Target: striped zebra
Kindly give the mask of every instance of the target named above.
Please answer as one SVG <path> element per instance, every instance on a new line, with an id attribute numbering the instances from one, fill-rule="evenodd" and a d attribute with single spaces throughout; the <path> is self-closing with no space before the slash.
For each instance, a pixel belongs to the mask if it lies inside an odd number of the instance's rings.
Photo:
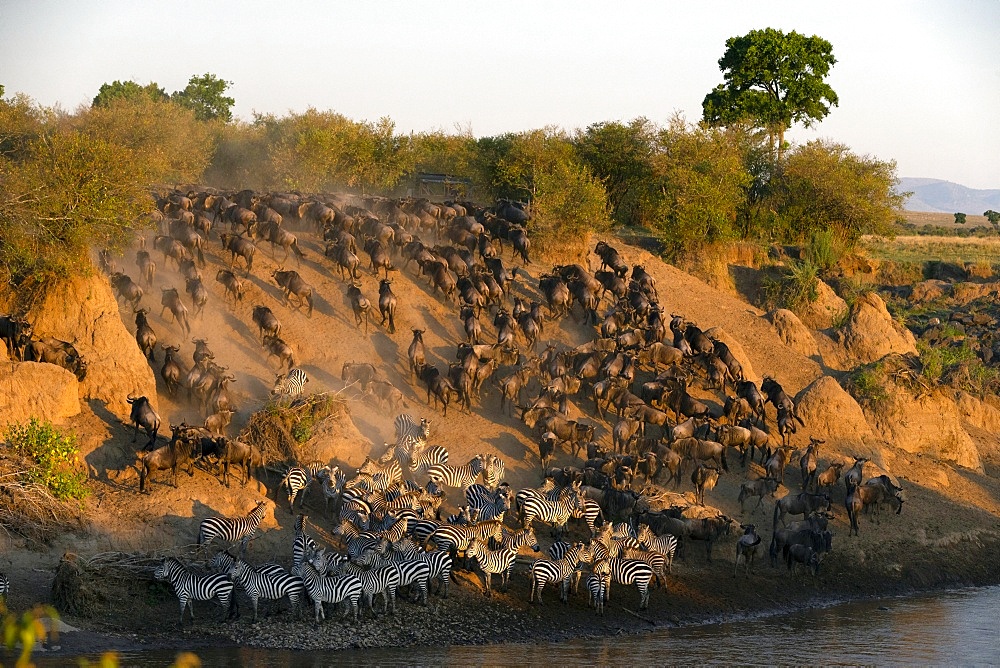
<path id="1" fill-rule="evenodd" d="M 290 397 L 297 397 L 303 393 L 305 384 L 309 381 L 306 372 L 299 368 L 293 368 L 283 375 L 278 375 L 275 383 L 271 392 L 271 397 L 280 400 Z"/>
<path id="2" fill-rule="evenodd" d="M 568 601 L 569 582 L 572 575 L 580 568 L 583 563 L 590 563 L 592 559 L 592 552 L 590 547 L 581 543 L 576 543 L 564 557 L 558 560 L 539 559 L 534 561 L 531 567 L 530 575 L 532 583 L 529 602 L 533 602 L 536 596 L 539 604 L 543 604 L 542 597 L 542 591 L 545 585 L 550 583 L 561 583 L 560 600 L 564 603 Z"/>
<path id="3" fill-rule="evenodd" d="M 258 572 L 245 562 L 238 561 L 229 569 L 228 574 L 233 581 L 241 585 L 252 602 L 254 613 L 252 623 L 256 623 L 258 616 L 258 605 L 261 598 L 269 600 L 277 600 L 287 596 L 298 618 L 302 617 L 299 602 L 303 589 L 303 582 L 300 577 L 285 573 L 280 575 L 274 575 Z"/>
<path id="4" fill-rule="evenodd" d="M 422 519 L 408 523 L 408 530 L 410 537 L 420 545 L 424 545 L 432 533 L 442 526 L 441 522 L 428 519 Z"/>
<path id="5" fill-rule="evenodd" d="M 430 481 L 441 487 L 464 488 L 476 483 L 479 476 L 483 469 L 484 461 L 484 455 L 477 455 L 465 465 L 456 467 L 448 464 L 437 464 L 432 466 L 426 471 Z"/>
<path id="6" fill-rule="evenodd" d="M 590 531 L 592 539 L 596 534 L 596 527 L 598 518 L 603 520 L 603 511 L 598 503 L 588 497 L 581 497 L 582 505 L 576 509 L 571 513 L 571 517 L 577 519 L 582 519 Z"/>
<path id="7" fill-rule="evenodd" d="M 535 519 L 554 526 L 559 536 L 573 512 L 583 508 L 583 503 L 579 495 L 574 492 L 557 501 L 551 501 L 533 496 L 526 497 L 519 509 L 520 519 L 523 527 L 529 527 Z"/>
<path id="8" fill-rule="evenodd" d="M 328 513 L 330 500 L 333 500 L 336 507 L 346 483 L 346 476 L 342 470 L 336 466 L 326 466 L 317 471 L 317 477 L 320 481 L 324 499 L 324 511 Z"/>
<path id="9" fill-rule="evenodd" d="M 678 540 L 675 536 L 668 534 L 657 536 L 648 525 L 640 524 L 637 538 L 641 547 L 647 550 L 659 553 L 665 558 L 666 562 L 667 572 L 672 574 L 672 565 L 678 546 Z"/>
<path id="10" fill-rule="evenodd" d="M 370 570 L 364 570 L 355 566 L 349 560 L 341 565 L 341 574 L 353 575 L 361 581 L 363 598 L 366 606 L 374 615 L 373 599 L 376 594 L 381 594 L 385 605 L 385 611 L 395 611 L 395 600 L 400 578 L 398 569 L 395 564 Z M 309 561 L 318 572 L 326 571 L 328 557 L 325 550 L 321 550 Z"/>
<path id="11" fill-rule="evenodd" d="M 411 416 L 407 414 L 398 415 L 394 422 L 396 442 L 394 450 L 396 459 L 403 464 L 409 464 L 413 455 L 426 448 L 430 433 L 430 422 L 426 419 L 421 419 L 419 423 Z"/>
<path id="12" fill-rule="evenodd" d="M 422 605 L 426 606 L 428 593 L 429 581 L 431 577 L 429 564 L 423 560 L 393 559 L 389 557 L 384 557 L 374 552 L 369 552 L 352 562 L 359 567 L 378 568 L 395 565 L 399 573 L 399 587 L 410 586 L 413 601 L 419 600 Z"/>
<path id="13" fill-rule="evenodd" d="M 285 476 L 279 484 L 279 488 L 284 487 L 286 490 L 289 503 L 290 512 L 293 512 L 294 503 L 297 497 L 299 499 L 300 509 L 304 504 L 304 500 L 310 484 L 314 478 L 321 481 L 321 472 L 325 467 L 319 463 L 315 463 L 305 467 L 298 466 L 290 467 Z"/>
<path id="14" fill-rule="evenodd" d="M 349 521 L 343 520 L 333 528 L 334 535 L 339 535 L 346 544 L 349 558 L 355 558 L 366 551 L 377 547 L 381 539 L 379 536 L 374 533 L 366 531 L 362 531 Z"/>
<path id="15" fill-rule="evenodd" d="M 325 618 L 323 603 L 330 603 L 339 604 L 346 601 L 348 607 L 344 611 L 342 618 L 353 611 L 353 619 L 356 623 L 358 619 L 358 602 L 362 594 L 362 585 L 360 579 L 352 575 L 341 575 L 330 577 L 318 572 L 312 564 L 307 561 L 300 565 L 297 572 L 302 579 L 306 591 L 314 602 L 316 623 Z"/>
<path id="16" fill-rule="evenodd" d="M 510 574 L 517 556 L 517 550 L 502 547 L 496 550 L 491 550 L 477 539 L 473 538 L 469 543 L 466 552 L 467 557 L 476 560 L 485 577 L 486 589 L 485 593 L 486 597 L 492 597 L 491 579 L 493 574 L 501 575 L 501 592 L 507 592 Z"/>
<path id="17" fill-rule="evenodd" d="M 371 513 L 377 517 L 380 517 L 400 511 L 407 510 L 417 512 L 421 510 L 421 506 L 417 499 L 417 493 L 408 491 L 404 492 L 390 490 L 386 492 L 376 492 L 370 495 L 370 505 Z"/>
<path id="18" fill-rule="evenodd" d="M 380 489 L 384 491 L 393 485 L 402 481 L 402 469 L 398 461 L 393 458 L 385 460 L 372 460 L 369 456 L 357 470 L 358 477 L 367 476 L 372 481 L 380 475 L 385 479 L 384 487 L 376 486 L 371 489 Z M 347 484 L 357 484 L 357 477 L 356 479 Z"/>
<path id="19" fill-rule="evenodd" d="M 442 598 L 447 598 L 450 582 L 453 561 L 447 551 L 437 550 L 427 552 L 421 551 L 408 537 L 390 544 L 389 558 L 398 563 L 402 561 L 422 561 L 429 566 L 429 579 L 438 579 L 438 586 L 435 593 L 442 593 Z"/>
<path id="20" fill-rule="evenodd" d="M 666 558 L 658 552 L 649 551 L 639 548 L 626 548 L 621 551 L 620 557 L 629 560 L 637 560 L 645 562 L 652 568 L 654 575 L 656 587 L 666 586 Z"/>
<path id="21" fill-rule="evenodd" d="M 9 591 L 9 579 L 7 575 L 1 572 L 0 573 L 0 601 L 5 602 L 7 595 Z"/>
<path id="22" fill-rule="evenodd" d="M 261 501 L 246 516 L 238 518 L 214 517 L 207 518 L 200 523 L 197 542 L 199 546 L 204 546 L 216 538 L 232 543 L 252 538 L 255 534 L 265 514 L 265 502 Z"/>
<path id="23" fill-rule="evenodd" d="M 240 560 L 224 550 L 217 553 L 210 561 L 207 568 L 213 573 L 226 574 Z M 266 563 L 261 565 L 252 567 L 257 571 L 269 575 L 286 575 L 287 571 L 280 564 L 272 563 Z"/>
<path id="24" fill-rule="evenodd" d="M 507 483 L 502 483 L 495 491 L 491 491 L 487 486 L 478 484 L 471 485 L 465 489 L 465 496 L 469 506 L 478 510 L 480 520 L 487 520 L 498 519 L 502 521 L 504 515 L 510 508 L 513 498 L 513 491 Z"/>
<path id="25" fill-rule="evenodd" d="M 314 552 L 318 549 L 317 543 L 309 536 L 305 532 L 305 523 L 308 517 L 303 514 L 298 514 L 296 518 L 294 526 L 294 537 L 292 549 L 292 560 L 293 568 L 301 564 Z"/>
<path id="26" fill-rule="evenodd" d="M 439 464 L 447 464 L 449 457 L 449 453 L 447 449 L 442 446 L 431 446 L 413 453 L 409 466 L 410 473 L 420 473 L 434 465 Z"/>
<path id="27" fill-rule="evenodd" d="M 499 547 L 519 551 L 521 547 L 526 546 L 530 547 L 533 551 L 538 552 L 540 549 L 535 532 L 530 527 L 510 533 L 503 528 L 499 545 L 492 541 L 489 546 L 492 550 Z"/>
<path id="28" fill-rule="evenodd" d="M 588 575 L 585 584 L 588 594 L 588 606 L 594 606 L 597 613 L 603 615 L 604 611 L 605 586 L 606 578 L 595 572 Z"/>
<path id="29" fill-rule="evenodd" d="M 476 538 L 487 543 L 490 538 L 501 540 L 503 525 L 498 521 L 489 521 L 476 524 L 460 525 L 442 525 L 428 537 L 426 544 L 434 543 L 439 550 L 448 551 L 454 560 L 459 552 L 464 552 L 472 539 Z"/>
<path id="30" fill-rule="evenodd" d="M 500 484 L 504 476 L 505 470 L 503 462 L 498 456 L 491 454 L 489 455 L 484 455 L 485 459 L 484 461 L 483 474 L 485 486 L 491 490 L 496 490 Z"/>
<path id="31" fill-rule="evenodd" d="M 654 576 L 653 568 L 644 561 L 614 557 L 607 560 L 610 572 L 605 584 L 605 602 L 610 600 L 611 581 L 624 585 L 635 585 L 640 595 L 640 610 L 647 609 L 649 601 L 649 586 Z"/>
<path id="32" fill-rule="evenodd" d="M 167 558 L 154 572 L 154 579 L 170 582 L 180 603 L 180 623 L 183 627 L 185 608 L 189 609 L 194 622 L 193 601 L 218 599 L 220 604 L 228 611 L 227 619 L 231 619 L 236 612 L 236 603 L 233 590 L 235 584 L 224 574 L 215 574 L 200 576 L 190 573 L 177 559 Z"/>

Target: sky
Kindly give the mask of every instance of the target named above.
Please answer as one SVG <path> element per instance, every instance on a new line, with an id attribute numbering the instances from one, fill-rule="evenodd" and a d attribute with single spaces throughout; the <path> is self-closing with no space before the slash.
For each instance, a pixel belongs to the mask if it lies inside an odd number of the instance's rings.
<path id="1" fill-rule="evenodd" d="M 571 131 L 600 121 L 627 121 L 641 115 L 663 125 L 677 112 L 692 122 L 700 120 L 702 99 L 723 79 L 718 64 L 728 38 L 767 27 L 819 36 L 831 42 L 837 62 L 827 80 L 839 97 L 839 106 L 811 129 L 796 127 L 787 137 L 796 143 L 821 138 L 848 145 L 855 153 L 897 162 L 897 176 L 946 179 L 975 189 L 1000 189 L 1000 0 L 868 1 L 606 1 L 319 1 L 0 0 L 0 81 L 8 94 L 25 93 L 40 104 L 72 110 L 89 104 L 103 83 L 130 79 L 142 84 L 154 81 L 169 92 L 184 89 L 190 76 L 211 73 L 230 82 L 236 117 L 251 121 L 255 112 L 282 116 L 312 108 L 335 111 L 358 121 L 390 116 L 399 131 L 467 131 L 479 137 L 556 125 Z"/>

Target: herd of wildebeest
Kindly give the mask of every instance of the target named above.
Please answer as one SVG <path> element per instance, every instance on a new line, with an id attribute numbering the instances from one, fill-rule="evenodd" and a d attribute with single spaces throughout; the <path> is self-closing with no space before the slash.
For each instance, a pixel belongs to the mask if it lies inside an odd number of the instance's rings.
<path id="1" fill-rule="evenodd" d="M 753 515 L 782 488 L 789 491 L 774 502 L 768 560 L 818 573 L 823 556 L 832 549 L 833 496 L 842 477 L 850 534 L 859 532 L 858 515 L 887 504 L 901 512 L 903 490 L 884 474 L 864 480 L 864 456 L 845 471 L 843 462 L 822 462 L 819 438 L 796 450 L 789 439 L 804 424 L 790 395 L 770 376 L 757 386 L 721 336 L 661 307 L 655 279 L 640 265 L 629 267 L 612 244 L 597 242 L 598 271 L 579 264 L 558 265 L 535 279 L 528 273 L 531 217 L 522 205 L 504 200 L 489 208 L 464 202 L 203 190 L 157 193 L 152 252 L 143 236 L 135 255 L 136 281 L 117 265 L 121 259 L 102 250 L 98 259 L 118 298 L 134 312 L 136 343 L 159 374 L 167 394 L 195 404 L 205 418 L 204 426 L 171 425 L 167 445 L 157 445 L 160 420 L 147 397 L 129 397 L 134 443 L 141 427 L 149 438 L 137 464 L 142 492 L 158 469 L 192 473 L 195 462 L 219 473 L 227 486 L 230 465 L 243 466 L 242 483 L 279 465 L 287 470 L 281 483 L 292 513 L 311 485 L 318 485 L 341 546 L 321 548 L 306 532 L 304 515 L 297 518 L 291 566 L 244 564 L 247 546 L 263 516 L 260 505 L 244 518 L 208 518 L 197 542 L 242 543 L 239 557 L 223 550 L 211 560 L 218 573 L 203 574 L 178 561 L 163 564 L 156 574 L 174 585 L 183 612 L 188 601 L 215 598 L 235 609 L 234 582 L 241 585 L 256 606 L 259 598 L 313 599 L 318 622 L 325 602 L 348 602 L 346 613 L 379 593 L 393 610 L 396 587 L 406 586 L 425 603 L 431 579 L 446 596 L 452 564 L 478 568 L 490 593 L 493 573 L 507 583 L 521 547 L 540 549 L 534 530 L 546 524 L 555 542 L 529 568 L 533 601 L 548 582 L 559 586 L 563 602 L 584 573 L 591 603 L 601 612 L 612 582 L 637 587 L 644 608 L 652 585 L 665 586 L 674 560 L 693 542 L 703 542 L 710 562 L 713 544 L 737 529 L 735 574 L 742 565 L 748 576 L 762 540 L 754 523 L 742 524 L 704 505 L 721 475 L 731 474 L 728 454 L 737 453 L 746 475 L 737 501 Z M 236 376 L 216 360 L 205 339 L 196 339 L 190 368 L 151 328 L 142 300 L 153 286 L 158 252 L 167 271 L 177 271 L 185 290 L 161 287 L 161 315 L 168 311 L 179 336 L 191 336 L 191 322 L 213 298 L 202 277 L 206 245 L 216 238 L 231 262 L 214 270 L 222 304 L 243 304 L 258 245 L 268 241 L 271 257 L 283 264 L 269 275 L 282 292 L 282 306 L 313 316 L 315 289 L 284 262 L 304 259 L 295 232 L 313 237 L 324 251 L 315 264 L 342 280 L 359 336 L 367 336 L 374 319 L 394 335 L 399 311 L 409 307 L 393 293 L 391 273 L 407 275 L 456 310 L 461 327 L 455 362 L 442 369 L 427 361 L 421 329 L 414 328 L 407 352 L 407 371 L 446 420 L 450 404 L 501 420 L 516 413 L 537 444 L 541 486 L 516 490 L 504 481 L 504 461 L 486 451 L 456 466 L 445 444 L 433 444 L 431 421 L 399 413 L 409 388 L 395 387 L 377 362 L 346 362 L 341 380 L 397 417 L 395 439 L 350 477 L 333 462 L 268 462 L 257 449 L 227 435 L 235 407 L 227 388 Z M 280 317 L 265 304 L 254 304 L 252 316 L 263 350 L 287 372 L 278 375 L 269 401 L 285 404 L 301 401 L 308 377 L 282 333 Z M 0 332 L 13 359 L 59 364 L 84 379 L 87 366 L 72 344 L 37 334 L 23 317 L 2 316 Z M 594 333 L 591 341 L 574 349 L 550 343 L 537 350 L 546 330 L 567 317 Z M 365 297 L 364 268 L 378 284 L 378 296 Z M 787 467 L 797 467 L 798 492 L 784 487 Z M 668 494 L 689 478 L 695 495 Z M 689 392 L 697 383 L 712 399 L 701 401 Z M 464 504 L 449 504 L 451 489 L 463 492 Z M 497 396 L 493 407 L 484 406 L 484 391 Z M 570 418 L 570 403 L 588 418 Z M 442 505 L 457 512 L 442 519 Z M 556 456 L 570 464 L 551 466 Z"/>

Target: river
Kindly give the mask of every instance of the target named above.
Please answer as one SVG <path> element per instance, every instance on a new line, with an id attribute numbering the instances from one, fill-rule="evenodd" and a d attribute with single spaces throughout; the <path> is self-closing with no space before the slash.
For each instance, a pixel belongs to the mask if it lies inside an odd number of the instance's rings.
<path id="1" fill-rule="evenodd" d="M 299 652 L 230 647 L 198 649 L 205 667 L 258 667 L 317 668 L 327 666 L 399 666 L 604 665 L 608 666 L 661 665 L 783 665 L 979 665 L 1000 663 L 998 627 L 1000 620 L 1000 586 L 899 599 L 845 603 L 798 613 L 723 623 L 659 630 L 637 635 L 522 645 L 463 646 L 327 652 Z M 175 652 L 157 651 L 121 654 L 122 666 L 168 666 Z M 67 660 L 40 657 L 39 666 L 66 665 Z"/>

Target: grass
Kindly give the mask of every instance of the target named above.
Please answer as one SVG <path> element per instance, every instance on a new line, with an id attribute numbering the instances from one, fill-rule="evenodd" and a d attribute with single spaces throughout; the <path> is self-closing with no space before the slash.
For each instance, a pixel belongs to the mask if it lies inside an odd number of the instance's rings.
<path id="1" fill-rule="evenodd" d="M 871 258 L 903 264 L 920 264 L 930 261 L 952 262 L 964 265 L 968 263 L 992 266 L 1000 264 L 1000 237 L 939 237 L 917 236 L 898 236 L 894 239 L 889 239 L 874 237 L 865 237 L 861 243 L 864 250 Z"/>

